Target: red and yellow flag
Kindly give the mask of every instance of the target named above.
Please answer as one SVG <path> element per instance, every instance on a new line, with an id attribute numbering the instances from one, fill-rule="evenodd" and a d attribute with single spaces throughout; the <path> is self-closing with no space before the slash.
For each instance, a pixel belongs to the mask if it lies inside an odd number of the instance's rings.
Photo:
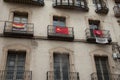
<path id="1" fill-rule="evenodd" d="M 21 23 L 15 23 L 15 21 L 12 25 L 14 28 L 23 29 L 25 26 L 25 24 Z"/>

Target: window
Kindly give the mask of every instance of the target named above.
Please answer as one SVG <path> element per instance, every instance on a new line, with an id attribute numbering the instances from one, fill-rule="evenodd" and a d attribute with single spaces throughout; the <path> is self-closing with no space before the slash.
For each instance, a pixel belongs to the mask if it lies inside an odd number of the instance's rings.
<path id="1" fill-rule="evenodd" d="M 110 70 L 109 70 L 108 57 L 101 57 L 95 56 L 94 59 L 95 59 L 95 63 L 97 72 L 98 80 L 110 80 L 110 75 L 109 74 Z"/>
<path id="2" fill-rule="evenodd" d="M 93 0 L 93 4 L 95 4 L 95 0 Z"/>
<path id="3" fill-rule="evenodd" d="M 14 12 L 13 22 L 20 23 L 27 23 L 28 21 L 28 13 L 24 13 Z"/>
<path id="4" fill-rule="evenodd" d="M 99 29 L 100 23 L 100 21 L 98 20 L 89 20 L 89 25 L 90 29 Z"/>
<path id="5" fill-rule="evenodd" d="M 14 12 L 13 23 L 12 30 L 15 31 L 26 31 L 27 29 L 27 28 L 28 24 L 27 26 L 28 20 L 28 13 L 22 13 Z"/>
<path id="6" fill-rule="evenodd" d="M 120 8 L 120 3 L 117 3 L 118 8 Z"/>
<path id="7" fill-rule="evenodd" d="M 86 2 L 86 0 L 75 0 L 80 3 L 80 5 L 84 6 Z"/>
<path id="8" fill-rule="evenodd" d="M 54 80 L 69 80 L 69 68 L 70 64 L 69 63 L 69 56 L 66 54 L 54 54 Z"/>
<path id="9" fill-rule="evenodd" d="M 66 25 L 66 18 L 64 17 L 53 16 L 53 25 L 56 26 L 65 27 Z"/>
<path id="10" fill-rule="evenodd" d="M 95 30 L 99 30 L 100 28 L 100 21 L 98 20 L 89 20 L 89 25 L 90 29 L 91 37 L 94 37 L 94 35 L 93 31 Z"/>
<path id="11" fill-rule="evenodd" d="M 97 5 L 98 8 L 105 7 L 106 6 L 106 2 L 103 0 L 93 0 L 93 3 Z"/>
<path id="12" fill-rule="evenodd" d="M 61 1 L 64 5 L 64 3 L 68 4 L 68 2 L 72 3 L 72 0 L 60 0 L 60 3 Z"/>
<path id="13" fill-rule="evenodd" d="M 93 2 L 94 4 L 99 3 L 99 4 L 105 0 L 93 0 Z"/>
<path id="14" fill-rule="evenodd" d="M 6 72 L 7 70 L 6 74 L 7 72 L 6 79 L 7 80 L 19 80 L 17 79 L 22 80 L 23 80 L 24 76 L 25 65 L 26 53 L 25 51 L 8 51 L 8 53 L 6 65 Z"/>

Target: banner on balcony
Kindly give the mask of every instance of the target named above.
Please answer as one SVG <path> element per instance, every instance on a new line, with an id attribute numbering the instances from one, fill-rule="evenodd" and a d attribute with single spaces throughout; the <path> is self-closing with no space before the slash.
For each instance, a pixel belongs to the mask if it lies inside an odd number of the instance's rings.
<path id="1" fill-rule="evenodd" d="M 69 27 L 56 27 L 55 29 L 56 33 L 65 34 L 67 35 L 68 33 L 69 35 L 68 28 Z"/>
<path id="2" fill-rule="evenodd" d="M 109 39 L 105 38 L 96 37 L 96 43 L 99 43 L 104 44 L 108 43 L 108 40 Z"/>
<path id="3" fill-rule="evenodd" d="M 103 35 L 103 34 L 102 30 L 93 30 L 94 35 L 97 37 L 102 37 Z"/>
<path id="4" fill-rule="evenodd" d="M 12 24 L 13 28 L 20 29 L 24 29 L 25 28 L 25 24 L 21 23 L 14 23 Z"/>

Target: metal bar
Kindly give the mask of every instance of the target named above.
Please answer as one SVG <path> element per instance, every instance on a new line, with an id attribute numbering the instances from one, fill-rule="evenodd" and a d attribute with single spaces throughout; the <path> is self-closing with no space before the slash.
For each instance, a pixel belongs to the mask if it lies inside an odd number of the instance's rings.
<path id="1" fill-rule="evenodd" d="M 110 34 L 109 30 L 101 30 L 103 33 L 103 37 L 105 37 L 110 38 Z M 86 30 L 85 28 L 86 37 L 92 37 L 91 34 L 90 29 L 88 27 Z"/>
<path id="2" fill-rule="evenodd" d="M 23 33 L 34 33 L 34 24 L 32 23 L 24 23 L 25 26 L 24 29 L 21 29 L 17 28 L 13 30 L 13 25 L 12 27 L 13 23 L 14 22 L 6 21 L 5 22 L 4 29 L 4 33 L 7 32 L 16 32 L 20 33 L 18 32 Z M 23 23 L 22 22 L 22 24 L 23 24 Z"/>
<path id="3" fill-rule="evenodd" d="M 20 80 L 20 79 L 24 80 L 28 79 L 26 80 L 32 80 L 32 72 L 30 71 L 26 71 L 12 70 L 1 70 L 0 73 L 0 80 L 6 80 L 7 79 L 12 80 L 16 79 L 14 80 Z M 14 72 L 16 73 L 14 75 L 9 73 Z M 30 78 L 29 79 L 29 77 L 30 77 Z"/>
<path id="4" fill-rule="evenodd" d="M 111 73 L 108 75 L 110 80 L 119 80 L 120 78 L 120 74 L 113 74 Z M 91 76 L 91 80 L 99 80 L 98 75 L 97 73 L 92 73 Z M 100 74 L 99 73 L 99 75 L 100 75 Z"/>
<path id="5" fill-rule="evenodd" d="M 79 73 L 77 72 L 68 72 L 68 79 L 73 80 L 80 80 L 79 77 Z M 47 80 L 54 80 L 55 76 L 54 71 L 48 71 L 46 76 L 47 78 Z M 60 76 L 59 78 L 61 79 L 62 77 L 64 80 L 65 77 Z M 63 74 L 63 72 L 59 72 L 57 73 Z M 53 75 L 54 75 L 54 76 L 53 77 Z M 66 77 L 67 77 L 67 76 L 66 75 Z"/>
<path id="6" fill-rule="evenodd" d="M 40 0 L 35 1 L 31 0 L 5 0 L 3 1 L 10 2 L 19 3 L 26 4 L 30 4 L 34 5 L 43 6 L 44 4 L 44 0 L 40 1 Z"/>

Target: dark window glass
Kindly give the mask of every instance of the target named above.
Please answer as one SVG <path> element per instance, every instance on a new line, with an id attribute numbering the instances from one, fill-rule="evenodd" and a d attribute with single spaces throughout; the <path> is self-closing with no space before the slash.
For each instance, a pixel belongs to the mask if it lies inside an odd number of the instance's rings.
<path id="1" fill-rule="evenodd" d="M 64 54 L 55 54 L 54 57 L 54 73 L 55 77 L 54 75 L 54 80 L 69 80 L 69 76 L 68 78 L 69 74 L 69 56 Z"/>
<path id="2" fill-rule="evenodd" d="M 58 26 L 65 27 L 66 25 L 65 19 L 66 21 L 65 17 L 61 17 L 53 16 L 53 24 L 54 26 Z"/>
<path id="3" fill-rule="evenodd" d="M 5 80 L 14 80 L 12 79 L 18 80 L 22 80 L 24 75 L 25 63 L 25 58 L 26 60 L 25 56 L 26 58 L 26 52 L 22 51 L 18 52 L 20 51 L 8 51 L 7 61 L 6 68 L 7 73 L 6 78 Z"/>
<path id="4" fill-rule="evenodd" d="M 108 61 L 108 57 L 95 57 L 95 63 L 97 72 L 98 80 L 110 80 L 109 69 Z"/>
<path id="5" fill-rule="evenodd" d="M 96 4 L 96 7 L 101 8 L 102 7 L 106 7 L 106 1 L 104 0 L 93 0 L 93 3 Z"/>
<path id="6" fill-rule="evenodd" d="M 99 20 L 89 20 L 89 25 L 90 29 L 91 37 L 95 37 L 94 36 L 93 30 L 99 30 L 100 22 Z"/>
<path id="7" fill-rule="evenodd" d="M 13 22 L 22 23 L 27 23 L 28 21 L 28 14 L 26 13 L 21 13 L 15 12 L 14 15 Z"/>

